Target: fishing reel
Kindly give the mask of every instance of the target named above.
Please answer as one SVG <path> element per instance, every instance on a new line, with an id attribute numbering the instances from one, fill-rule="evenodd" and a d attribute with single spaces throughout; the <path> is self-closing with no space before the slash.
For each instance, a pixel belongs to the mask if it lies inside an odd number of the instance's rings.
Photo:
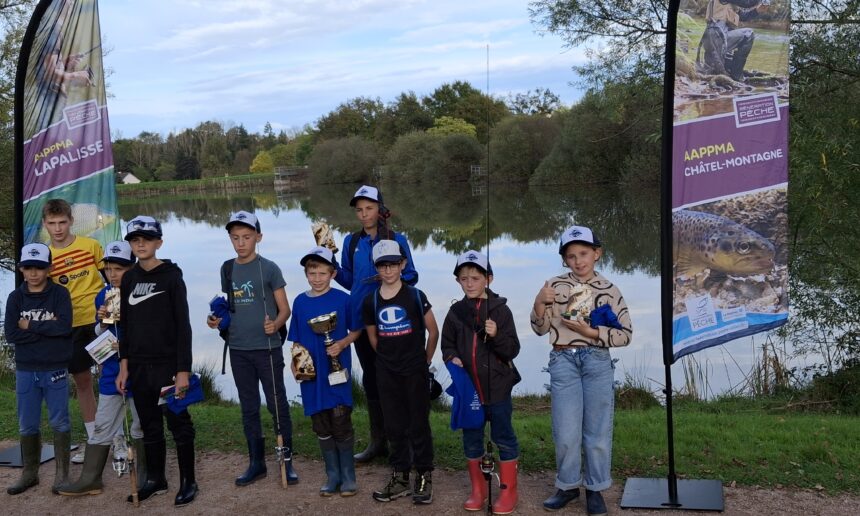
<path id="1" fill-rule="evenodd" d="M 283 462 L 283 463 L 287 463 L 291 462 L 292 458 L 292 454 L 290 448 L 285 446 L 279 446 L 275 446 L 276 459 L 279 464 Z"/>
<path id="2" fill-rule="evenodd" d="M 486 479 L 489 479 L 493 475 L 495 467 L 495 458 L 492 452 L 492 444 L 488 441 L 486 451 L 482 457 L 481 456 L 480 467 L 481 471 Z"/>
<path id="3" fill-rule="evenodd" d="M 125 458 L 114 458 L 112 461 L 112 466 L 113 470 L 117 473 L 118 477 L 122 477 L 125 474 L 129 472 L 134 465 L 133 460 Z"/>

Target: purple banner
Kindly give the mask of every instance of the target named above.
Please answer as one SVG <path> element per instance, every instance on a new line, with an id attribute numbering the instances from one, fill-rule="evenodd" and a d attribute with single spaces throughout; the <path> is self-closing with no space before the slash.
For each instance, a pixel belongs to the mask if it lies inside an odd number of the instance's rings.
<path id="1" fill-rule="evenodd" d="M 673 326 L 673 358 L 785 324 L 788 314 L 787 280 L 788 84 L 788 3 L 757 0 L 681 0 L 676 39 L 672 160 Z"/>
<path id="2" fill-rule="evenodd" d="M 56 0 L 39 6 L 40 18 L 31 20 L 36 29 L 28 52 L 22 47 L 22 59 L 26 59 L 23 100 L 23 152 L 17 172 L 21 186 L 23 242 L 46 241 L 48 237 L 41 227 L 41 208 L 49 198 L 63 198 L 72 204 L 73 223 L 72 230 L 75 234 L 97 238 L 103 245 L 120 236 L 102 57 L 97 0 Z"/>

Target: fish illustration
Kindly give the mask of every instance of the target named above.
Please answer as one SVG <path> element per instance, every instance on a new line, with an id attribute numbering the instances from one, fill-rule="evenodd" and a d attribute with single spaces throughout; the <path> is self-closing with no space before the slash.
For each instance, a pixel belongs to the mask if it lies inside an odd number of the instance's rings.
<path id="1" fill-rule="evenodd" d="M 679 210 L 672 214 L 673 230 L 673 254 L 676 266 L 676 274 L 691 276 L 708 269 L 736 276 L 744 276 L 769 273 L 773 268 L 775 250 L 772 243 L 764 237 L 752 230 L 725 217 L 708 213 L 685 210 Z"/>

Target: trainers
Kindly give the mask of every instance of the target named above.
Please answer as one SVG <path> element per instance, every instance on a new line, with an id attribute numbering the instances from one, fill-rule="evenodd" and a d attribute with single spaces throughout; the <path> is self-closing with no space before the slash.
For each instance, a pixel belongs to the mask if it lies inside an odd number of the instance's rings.
<path id="1" fill-rule="evenodd" d="M 70 458 L 70 462 L 73 464 L 83 464 L 85 459 L 84 458 L 84 453 L 85 452 L 81 451 L 74 455 Z"/>
<path id="2" fill-rule="evenodd" d="M 607 513 L 607 509 L 603 498 L 600 492 L 594 491 L 586 490 L 586 498 L 587 512 L 589 516 L 605 516 Z"/>
<path id="3" fill-rule="evenodd" d="M 392 475 L 387 484 L 382 490 L 372 492 L 373 499 L 383 502 L 387 502 L 411 494 L 409 487 L 409 472 L 393 472 Z"/>
<path id="4" fill-rule="evenodd" d="M 414 504 L 430 504 L 432 501 L 432 475 L 430 471 L 428 471 L 422 474 L 417 474 L 415 480 L 412 499 Z"/>
<path id="5" fill-rule="evenodd" d="M 124 461 L 128 459 L 128 449 L 126 441 L 124 435 L 116 435 L 113 439 L 113 456 L 115 461 Z"/>

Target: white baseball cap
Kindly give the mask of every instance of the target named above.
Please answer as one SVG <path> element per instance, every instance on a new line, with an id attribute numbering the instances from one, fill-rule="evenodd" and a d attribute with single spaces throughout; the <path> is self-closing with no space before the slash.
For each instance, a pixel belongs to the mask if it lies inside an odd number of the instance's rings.
<path id="1" fill-rule="evenodd" d="M 322 261 L 330 265 L 334 266 L 334 257 L 332 251 L 326 247 L 318 246 L 314 246 L 300 261 L 300 265 L 305 266 L 308 261 L 312 259 Z"/>
<path id="2" fill-rule="evenodd" d="M 350 206 L 354 207 L 358 199 L 366 199 L 370 200 L 374 202 L 381 203 L 380 194 L 378 188 L 372 186 L 366 185 L 362 185 L 356 192 L 350 202 Z"/>
<path id="3" fill-rule="evenodd" d="M 404 259 L 404 257 L 399 244 L 393 240 L 381 240 L 375 244 L 372 250 L 372 256 L 374 264 L 377 264 L 381 262 L 399 262 Z"/>
<path id="4" fill-rule="evenodd" d="M 111 242 L 105 247 L 104 254 L 102 261 L 114 263 L 118 263 L 122 265 L 130 265 L 134 263 L 135 259 L 132 253 L 131 247 L 128 241 L 120 240 Z"/>
<path id="5" fill-rule="evenodd" d="M 237 224 L 241 224 L 251 228 L 260 234 L 261 230 L 259 221 L 255 215 L 247 211 L 238 211 L 232 214 L 229 221 L 225 227 L 229 231 L 231 227 Z"/>
<path id="6" fill-rule="evenodd" d="M 18 265 L 20 267 L 35 267 L 44 269 L 50 267 L 52 263 L 52 259 L 50 250 L 48 246 L 42 243 L 32 243 L 24 246 L 21 251 L 21 258 Z"/>
<path id="7" fill-rule="evenodd" d="M 602 246 L 601 242 L 595 237 L 591 229 L 583 226 L 572 226 L 565 230 L 560 239 L 559 254 L 564 254 L 564 250 L 566 246 L 572 243 L 583 243 L 587 245 L 598 247 Z"/>
<path id="8" fill-rule="evenodd" d="M 475 266 L 482 270 L 486 274 L 493 275 L 492 268 L 489 263 L 487 256 L 477 251 L 469 250 L 458 256 L 454 271 L 454 275 L 457 276 L 462 266 L 468 264 Z"/>

